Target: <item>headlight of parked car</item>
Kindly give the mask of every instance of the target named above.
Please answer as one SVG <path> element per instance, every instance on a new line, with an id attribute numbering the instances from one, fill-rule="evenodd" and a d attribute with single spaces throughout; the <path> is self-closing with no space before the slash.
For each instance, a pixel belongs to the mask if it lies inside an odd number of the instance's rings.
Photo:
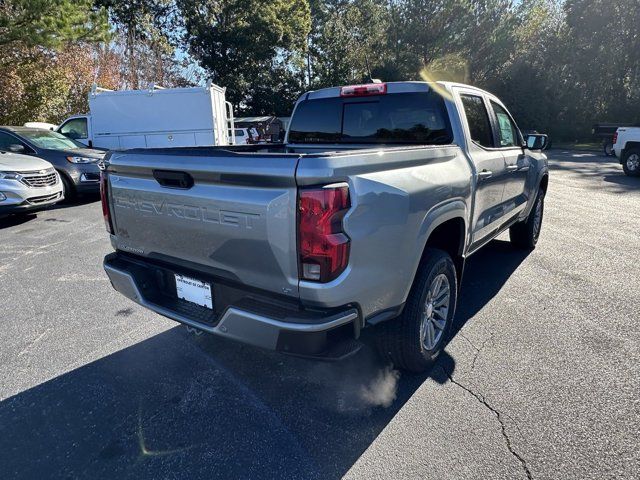
<path id="1" fill-rule="evenodd" d="M 74 156 L 70 156 L 66 157 L 67 161 L 77 164 L 82 164 L 93 163 L 97 161 L 98 159 L 86 157 Z"/>
<path id="2" fill-rule="evenodd" d="M 0 179 L 8 179 L 17 180 L 20 178 L 19 174 L 15 172 L 5 171 L 0 171 Z"/>

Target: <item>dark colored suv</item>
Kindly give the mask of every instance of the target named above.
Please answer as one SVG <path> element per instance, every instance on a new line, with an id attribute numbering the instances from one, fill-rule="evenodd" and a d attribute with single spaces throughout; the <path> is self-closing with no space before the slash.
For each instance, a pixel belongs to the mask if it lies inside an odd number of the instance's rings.
<path id="1" fill-rule="evenodd" d="M 65 198 L 71 198 L 77 194 L 90 193 L 98 193 L 100 173 L 98 163 L 104 158 L 105 152 L 100 150 L 90 149 L 81 144 L 58 133 L 49 130 L 24 127 L 14 127 L 2 126 L 0 130 L 0 150 L 38 157 L 50 162 L 59 173 L 63 183 Z"/>

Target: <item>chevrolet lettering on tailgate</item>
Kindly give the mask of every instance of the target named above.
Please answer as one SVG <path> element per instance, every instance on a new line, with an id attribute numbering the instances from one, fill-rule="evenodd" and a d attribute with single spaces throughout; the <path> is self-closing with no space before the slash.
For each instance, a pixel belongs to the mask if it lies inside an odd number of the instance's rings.
<path id="1" fill-rule="evenodd" d="M 236 211 L 212 209 L 212 208 L 180 204 L 163 201 L 156 202 L 142 199 L 131 196 L 118 195 L 113 198 L 115 208 L 123 208 L 132 209 L 140 212 L 180 218 L 188 220 L 231 226 L 248 228 L 249 229 L 253 228 L 255 222 L 260 216 L 259 214 L 240 212 Z"/>

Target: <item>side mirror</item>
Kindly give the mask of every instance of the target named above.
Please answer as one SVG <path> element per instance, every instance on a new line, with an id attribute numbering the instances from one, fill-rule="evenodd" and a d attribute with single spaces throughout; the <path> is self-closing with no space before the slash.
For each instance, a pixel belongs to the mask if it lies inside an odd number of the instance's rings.
<path id="1" fill-rule="evenodd" d="M 23 145 L 17 144 L 12 144 L 8 146 L 8 151 L 14 153 L 21 153 L 25 152 L 25 148 Z"/>
<path id="2" fill-rule="evenodd" d="M 543 134 L 528 134 L 526 140 L 526 145 L 529 150 L 544 150 L 548 143 L 548 136 Z"/>

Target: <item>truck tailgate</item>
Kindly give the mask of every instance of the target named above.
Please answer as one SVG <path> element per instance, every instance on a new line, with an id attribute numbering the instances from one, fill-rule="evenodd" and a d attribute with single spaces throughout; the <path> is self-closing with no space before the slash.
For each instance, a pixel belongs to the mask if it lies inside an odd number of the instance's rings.
<path id="1" fill-rule="evenodd" d="M 119 250 L 165 261 L 175 265 L 177 270 L 194 264 L 217 276 L 269 291 L 292 296 L 298 296 L 298 272 L 296 248 L 296 195 L 295 171 L 299 156 L 290 154 L 243 154 L 224 151 L 186 149 L 173 152 L 138 151 L 112 154 L 107 167 L 115 246 Z"/>

